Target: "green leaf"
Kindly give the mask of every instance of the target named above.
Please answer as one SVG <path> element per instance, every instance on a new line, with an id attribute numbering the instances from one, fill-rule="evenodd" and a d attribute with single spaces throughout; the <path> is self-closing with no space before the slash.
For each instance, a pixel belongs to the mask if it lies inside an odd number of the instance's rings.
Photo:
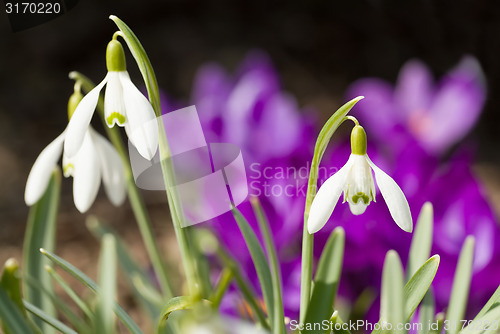
<path id="1" fill-rule="evenodd" d="M 214 308 L 214 309 L 218 309 L 222 300 L 223 297 L 227 291 L 234 277 L 233 271 L 231 269 L 227 268 L 223 268 L 220 274 L 220 277 L 215 289 L 210 299 Z"/>
<path id="2" fill-rule="evenodd" d="M 116 249 L 119 263 L 125 277 L 137 298 L 145 310 L 150 314 L 151 318 L 156 320 L 160 314 L 160 310 L 163 303 L 161 295 L 159 291 L 155 287 L 149 276 L 144 271 L 134 260 L 118 235 L 112 228 L 102 223 L 95 217 L 89 217 L 86 222 L 88 230 L 98 239 L 102 241 L 103 236 L 106 234 L 111 234 L 115 237 L 116 243 Z"/>
<path id="3" fill-rule="evenodd" d="M 337 227 L 330 236 L 325 246 L 321 255 L 315 277 L 311 300 L 306 315 L 306 324 L 321 324 L 322 321 L 330 319 L 334 309 L 335 299 L 340 279 L 343 260 L 345 240 L 345 233 L 342 227 Z M 311 330 L 303 330 L 304 333 L 323 333 L 324 330 Z"/>
<path id="4" fill-rule="evenodd" d="M 478 319 L 488 312 L 494 304 L 499 303 L 500 303 L 500 285 L 490 298 L 483 308 L 481 310 L 476 316 L 474 320 Z"/>
<path id="5" fill-rule="evenodd" d="M 0 285 L 4 288 L 8 295 L 11 300 L 15 303 L 22 313 L 22 314 L 26 316 L 26 311 L 23 304 L 22 300 L 21 285 L 21 281 L 19 275 L 19 263 L 14 258 L 10 258 L 5 263 L 0 282 Z"/>
<path id="6" fill-rule="evenodd" d="M 419 334 L 428 334 L 430 331 L 430 323 L 434 320 L 435 312 L 435 304 L 434 297 L 430 289 L 425 295 L 422 302 L 419 313 L 419 323 L 422 324 L 422 330 Z"/>
<path id="7" fill-rule="evenodd" d="M 80 309 L 89 319 L 93 319 L 95 315 L 94 314 L 87 305 L 69 285 L 52 267 L 46 266 L 46 270 L 50 275 L 61 287 L 66 293 Z"/>
<path id="8" fill-rule="evenodd" d="M 69 323 L 75 327 L 77 332 L 83 334 L 92 332 L 89 325 L 79 316 L 74 313 L 68 305 L 67 301 L 63 301 L 57 294 L 51 293 L 42 287 L 39 282 L 34 280 L 27 277 L 25 279 L 27 283 L 34 288 L 38 289 L 51 299 L 54 304 L 59 311 L 68 319 Z M 93 314 L 89 314 L 87 318 L 91 319 L 93 318 Z M 54 269 L 50 268 L 52 271 Z"/>
<path id="9" fill-rule="evenodd" d="M 426 294 L 434 278 L 438 268 L 440 259 L 439 255 L 435 255 L 427 260 L 405 285 L 404 288 L 404 294 L 403 298 L 405 302 L 404 311 L 404 322 L 408 321 Z M 371 333 L 373 334 L 382 332 L 379 330 L 375 330 Z"/>
<path id="10" fill-rule="evenodd" d="M 249 250 L 258 276 L 264 299 L 271 321 L 271 325 L 275 324 L 274 316 L 275 316 L 274 310 L 273 287 L 269 265 L 261 246 L 254 232 L 247 221 L 236 208 L 232 211 Z M 270 327 L 273 329 L 273 333 L 276 333 L 274 327 Z"/>
<path id="11" fill-rule="evenodd" d="M 395 251 L 391 250 L 386 255 L 383 268 L 381 293 L 380 312 L 380 324 L 391 324 L 393 330 L 386 332 L 399 333 L 403 331 L 397 331 L 397 325 L 404 323 L 404 305 L 405 301 L 404 296 L 404 282 L 402 265 L 399 256 Z"/>
<path id="12" fill-rule="evenodd" d="M 218 258 L 224 267 L 232 271 L 236 282 L 242 294 L 246 301 L 257 317 L 261 326 L 267 330 L 271 329 L 264 313 L 256 299 L 255 296 L 256 295 L 251 285 L 243 275 L 235 259 L 233 259 L 223 247 L 219 245 L 216 251 Z"/>
<path id="13" fill-rule="evenodd" d="M 460 328 L 460 321 L 464 319 L 467 303 L 470 285 L 474 252 L 474 245 L 475 241 L 473 236 L 468 236 L 465 241 L 461 250 L 454 278 L 451 295 L 448 307 L 446 318 L 449 322 L 450 325 L 447 332 L 449 334 L 457 334 Z"/>
<path id="14" fill-rule="evenodd" d="M 498 331 L 494 329 L 498 329 L 500 320 L 500 303 L 492 304 L 492 307 L 483 315 L 479 318 L 474 320 L 466 327 L 459 334 L 469 334 L 492 333 L 497 333 Z"/>
<path id="15" fill-rule="evenodd" d="M 99 289 L 98 285 L 91 279 L 81 271 L 70 263 L 51 252 L 44 249 L 40 249 L 40 252 L 48 258 L 54 263 L 60 267 L 82 283 L 94 293 L 98 293 Z M 142 332 L 137 325 L 123 309 L 122 307 L 115 302 L 113 307 L 114 311 L 117 316 L 128 329 L 131 333 L 136 334 L 142 334 Z"/>
<path id="16" fill-rule="evenodd" d="M 114 238 L 111 234 L 107 234 L 102 238 L 99 265 L 99 285 L 100 289 L 97 291 L 98 299 L 95 326 L 97 333 L 108 334 L 114 334 L 115 318 L 113 312 L 116 296 L 116 247 Z"/>
<path id="17" fill-rule="evenodd" d="M 404 288 L 405 310 L 405 321 L 409 320 L 429 289 L 438 269 L 440 261 L 439 255 L 434 255 L 423 264 L 406 284 Z"/>
<path id="18" fill-rule="evenodd" d="M 433 207 L 430 202 L 426 202 L 423 206 L 420 212 L 415 230 L 413 234 L 409 255 L 407 269 L 407 278 L 410 279 L 413 274 L 417 271 L 430 256 L 433 236 Z"/>
<path id="19" fill-rule="evenodd" d="M 45 193 L 38 202 L 30 208 L 23 248 L 23 276 L 27 276 L 39 281 L 42 286 L 49 291 L 53 291 L 53 283 L 51 279 L 44 269 L 49 262 L 38 251 L 41 247 L 53 252 L 55 245 L 56 223 L 60 194 L 61 174 L 58 168 L 53 173 Z M 24 283 L 23 288 L 25 299 L 51 316 L 56 316 L 55 308 L 50 299 L 40 291 Z M 46 324 L 38 318 L 34 318 L 35 323 L 47 334 L 55 333 L 54 329 Z"/>
<path id="20" fill-rule="evenodd" d="M 183 310 L 192 309 L 195 305 L 195 304 L 200 302 L 195 301 L 192 297 L 186 296 L 179 296 L 171 299 L 167 302 L 165 306 L 161 312 L 161 315 L 158 328 L 160 332 L 165 326 L 170 314 L 176 311 Z M 209 306 L 211 307 L 211 302 L 207 300 L 201 300 L 202 305 Z"/>
<path id="21" fill-rule="evenodd" d="M 28 311 L 37 317 L 44 322 L 60 332 L 64 334 L 77 334 L 77 332 L 72 329 L 64 324 L 60 321 L 53 317 L 47 314 L 42 310 L 30 303 L 26 301 L 24 301 L 24 305 Z"/>
<path id="22" fill-rule="evenodd" d="M 269 223 L 264 213 L 261 205 L 257 197 L 251 197 L 250 200 L 259 225 L 260 231 L 264 238 L 265 245 L 271 266 L 271 277 L 273 286 L 274 312 L 274 322 L 272 326 L 275 333 L 280 333 L 285 334 L 286 330 L 284 322 L 284 312 L 281 293 L 281 276 L 279 262 L 275 245 L 272 239 L 272 235 L 269 227 Z"/>
<path id="23" fill-rule="evenodd" d="M 343 327 L 344 323 L 342 319 L 338 313 L 338 311 L 334 311 L 331 318 L 330 319 L 330 328 L 334 327 L 333 328 L 333 331 L 330 333 L 339 334 L 351 334 L 349 330 L 348 331 L 348 326 L 344 326 Z M 330 330 L 329 329 L 325 331 L 325 334 L 329 334 Z"/>
<path id="24" fill-rule="evenodd" d="M 4 288 L 0 286 L 0 318 L 2 321 L 2 327 L 6 334 L 16 334 L 20 333 L 25 334 L 35 333 L 30 326 L 27 319 L 24 318 L 22 313 L 18 306 L 10 299 L 8 293 Z"/>

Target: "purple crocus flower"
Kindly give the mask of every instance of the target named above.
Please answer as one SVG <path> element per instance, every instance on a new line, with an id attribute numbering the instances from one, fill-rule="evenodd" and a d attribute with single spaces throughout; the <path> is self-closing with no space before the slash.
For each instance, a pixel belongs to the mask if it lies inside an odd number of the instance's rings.
<path id="1" fill-rule="evenodd" d="M 441 255 L 441 265 L 434 285 L 439 308 L 446 306 L 451 281 L 461 245 L 466 235 L 471 234 L 477 238 L 475 265 L 471 291 L 471 303 L 478 307 L 498 284 L 500 253 L 498 242 L 500 235 L 491 210 L 485 200 L 480 186 L 469 169 L 471 157 L 465 154 L 457 154 L 448 162 L 440 163 L 436 154 L 443 152 L 467 133 L 479 116 L 485 94 L 480 70 L 473 58 L 466 58 L 434 88 L 426 67 L 418 61 L 409 62 L 402 71 L 396 88 L 378 79 L 361 79 L 350 88 L 349 93 L 367 97 L 356 106 L 353 114 L 361 119 L 369 138 L 368 152 L 373 161 L 390 174 L 405 192 L 415 221 L 421 207 L 425 201 L 431 201 L 435 209 L 435 229 L 433 252 Z M 246 166 L 250 193 L 259 197 L 270 223 L 281 264 L 285 313 L 293 319 L 297 318 L 300 296 L 300 249 L 306 188 L 310 163 L 318 129 L 313 113 L 301 111 L 293 97 L 282 91 L 276 72 L 265 54 L 253 51 L 248 56 L 233 76 L 218 64 L 208 64 L 201 67 L 195 79 L 191 101 L 197 108 L 208 142 L 231 142 L 241 148 Z M 381 197 L 378 193 L 379 205 L 370 206 L 362 216 L 353 216 L 346 205 L 338 205 L 329 223 L 316 235 L 315 256 L 317 260 L 331 229 L 341 224 L 346 230 L 346 249 L 340 291 L 341 295 L 353 301 L 367 287 L 378 290 L 385 254 L 390 249 L 397 250 L 404 262 L 407 258 L 411 236 L 394 225 Z M 232 215 L 226 214 L 213 220 L 210 225 L 218 234 L 225 245 L 238 260 L 257 291 L 259 286 L 253 263 Z M 343 165 L 350 153 L 349 142 L 334 141 L 325 155 L 319 175 L 321 183 Z M 249 203 L 242 203 L 239 208 L 257 232 L 258 227 Z M 451 115 L 463 122 L 456 129 L 439 121 Z M 229 293 L 222 305 L 234 308 L 233 300 L 239 300 L 237 292 Z M 378 315 L 374 306 L 372 320 Z M 429 136 L 434 131 L 445 134 Z M 447 103 L 457 98 L 460 103 Z"/>
<path id="2" fill-rule="evenodd" d="M 369 124 L 373 134 L 380 140 L 386 140 L 395 141 L 393 136 L 387 134 L 410 133 L 426 151 L 432 154 L 441 154 L 465 136 L 475 124 L 482 110 L 486 95 L 484 75 L 476 59 L 467 55 L 456 67 L 449 72 L 435 85 L 430 70 L 421 62 L 417 60 L 412 60 L 406 63 L 401 70 L 395 87 L 383 80 L 376 78 L 365 78 L 354 82 L 348 91 L 348 96 L 364 95 L 365 99 L 359 106 L 357 112 L 362 120 Z"/>

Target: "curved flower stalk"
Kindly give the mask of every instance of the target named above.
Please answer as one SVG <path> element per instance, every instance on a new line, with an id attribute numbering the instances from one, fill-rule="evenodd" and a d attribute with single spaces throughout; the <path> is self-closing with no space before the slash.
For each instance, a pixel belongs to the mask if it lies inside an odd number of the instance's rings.
<path id="1" fill-rule="evenodd" d="M 68 127 L 42 151 L 34 163 L 27 180 L 25 192 L 25 201 L 27 205 L 33 205 L 42 197 L 48 185 L 53 170 L 62 154 L 63 170 L 65 177 L 73 176 L 73 195 L 75 205 L 79 211 L 83 213 L 87 211 L 95 200 L 102 179 L 107 194 L 111 202 L 116 206 L 121 205 L 125 199 L 125 185 L 124 168 L 120 156 L 111 144 L 91 127 L 87 127 L 79 149 L 71 157 L 63 151 L 63 145 L 68 136 Z M 76 105 L 82 97 L 77 83 L 75 87 L 75 92 L 70 99 L 68 106 L 69 117 L 71 117 Z"/>
<path id="2" fill-rule="evenodd" d="M 357 124 L 353 129 L 351 135 L 351 148 L 352 152 L 346 164 L 322 185 L 312 203 L 307 224 L 309 233 L 316 233 L 325 225 L 331 215 L 342 192 L 344 193 L 344 202 L 348 202 L 351 211 L 355 216 L 364 213 L 371 201 L 375 201 L 375 184 L 372 173 L 373 170 L 377 184 L 386 202 L 392 217 L 398 226 L 406 232 L 412 232 L 413 226 L 410 209 L 405 196 L 395 181 L 372 162 L 366 153 L 367 141 L 365 130 Z"/>
<path id="3" fill-rule="evenodd" d="M 115 35 L 113 40 L 108 44 L 106 55 L 106 61 L 108 72 L 104 80 L 100 83 L 82 99 L 68 125 L 68 134 L 63 147 L 68 156 L 73 156 L 80 148 L 84 140 L 85 134 L 97 105 L 100 92 L 106 84 L 104 104 L 105 121 L 108 127 L 112 128 L 115 124 L 125 128 L 128 138 L 142 156 L 146 159 L 153 159 L 158 147 L 158 127 L 154 110 L 148 100 L 135 86 L 130 79 L 126 67 L 125 55 L 121 43 L 117 41 Z"/>

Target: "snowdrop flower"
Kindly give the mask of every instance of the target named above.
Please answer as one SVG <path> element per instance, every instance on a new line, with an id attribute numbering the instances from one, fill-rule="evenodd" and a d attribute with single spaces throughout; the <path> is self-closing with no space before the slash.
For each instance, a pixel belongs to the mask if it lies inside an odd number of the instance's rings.
<path id="1" fill-rule="evenodd" d="M 316 233 L 325 225 L 331 215 L 343 191 L 344 195 L 344 202 L 348 202 L 351 211 L 355 216 L 364 213 L 367 207 L 371 202 L 375 202 L 375 184 L 372 173 L 372 169 L 375 174 L 375 180 L 386 202 L 392 217 L 398 226 L 406 232 L 411 232 L 413 228 L 411 215 L 408 203 L 402 191 L 395 181 L 372 162 L 366 153 L 367 143 L 365 130 L 357 124 L 353 129 L 351 135 L 351 154 L 346 164 L 322 185 L 312 203 L 307 223 L 309 233 Z"/>
<path id="2" fill-rule="evenodd" d="M 106 60 L 108 72 L 103 81 L 99 84 L 84 97 L 76 109 L 67 128 L 67 135 L 64 145 L 64 151 L 70 157 L 76 154 L 83 142 L 93 114 L 98 102 L 100 92 L 106 84 L 104 102 L 105 123 L 111 128 L 116 124 L 124 128 L 130 141 L 144 158 L 150 160 L 154 157 L 158 146 L 158 127 L 154 110 L 146 97 L 133 84 L 126 69 L 126 63 L 124 51 L 121 43 L 114 39 L 107 45 Z"/>
<path id="3" fill-rule="evenodd" d="M 124 168 L 120 156 L 111 144 L 91 127 L 88 127 L 84 134 L 81 146 L 73 156 L 68 156 L 63 150 L 63 144 L 69 133 L 67 128 L 40 153 L 33 166 L 28 177 L 25 192 L 25 203 L 30 206 L 36 203 L 43 195 L 48 185 L 53 171 L 62 153 L 63 171 L 65 177 L 73 176 L 73 194 L 75 206 L 82 213 L 86 212 L 95 200 L 102 177 L 107 195 L 112 203 L 116 206 L 122 204 L 125 198 L 125 190 Z M 75 105 L 81 100 L 81 93 L 75 91 L 68 104 L 68 111 L 70 118 Z"/>

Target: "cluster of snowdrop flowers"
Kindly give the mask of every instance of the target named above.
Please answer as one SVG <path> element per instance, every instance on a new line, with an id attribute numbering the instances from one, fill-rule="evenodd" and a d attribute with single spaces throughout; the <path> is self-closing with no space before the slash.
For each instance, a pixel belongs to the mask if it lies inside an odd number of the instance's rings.
<path id="1" fill-rule="evenodd" d="M 148 100 L 132 83 L 126 69 L 125 53 L 121 44 L 116 38 L 116 33 L 106 50 L 106 63 L 108 72 L 103 81 L 83 97 L 80 91 L 80 83 L 75 83 L 75 92 L 70 99 L 68 106 L 69 122 L 65 130 L 43 150 L 35 162 L 28 177 L 25 193 L 25 202 L 30 206 L 34 204 L 42 197 L 49 183 L 51 175 L 61 155 L 63 156 L 63 169 L 65 177 L 74 177 L 73 194 L 75 205 L 80 212 L 86 212 L 95 200 L 102 177 L 106 192 L 112 203 L 117 206 L 123 203 L 126 193 L 123 161 L 110 142 L 98 133 L 89 125 L 95 111 L 102 88 L 107 84 L 104 100 L 105 123 L 111 128 L 116 124 L 125 128 L 129 140 L 143 157 L 149 160 L 153 158 L 158 148 L 158 127 L 154 111 Z"/>
<path id="2" fill-rule="evenodd" d="M 309 233 L 316 233 L 325 225 L 331 215 L 343 191 L 344 195 L 343 203 L 348 202 L 352 214 L 357 215 L 364 213 L 369 204 L 375 201 L 375 185 L 372 170 L 375 174 L 375 180 L 394 220 L 399 227 L 407 232 L 411 232 L 413 228 L 411 213 L 405 196 L 400 188 L 393 179 L 374 164 L 367 155 L 367 138 L 364 128 L 356 124 L 351 132 L 351 154 L 346 164 L 336 173 L 324 182 L 313 201 L 311 206 L 307 225 Z"/>
<path id="3" fill-rule="evenodd" d="M 69 132 L 67 128 L 42 151 L 36 160 L 29 174 L 25 191 L 25 202 L 30 206 L 36 203 L 43 195 L 48 185 L 53 171 L 62 153 L 63 172 L 65 177 L 73 176 L 73 195 L 75 205 L 79 211 L 83 213 L 87 211 L 95 200 L 102 179 L 107 194 L 111 202 L 117 206 L 123 203 L 126 194 L 123 163 L 119 155 L 110 142 L 89 126 L 85 130 L 81 146 L 70 156 L 63 148 L 63 144 L 68 137 Z M 68 115 L 71 120 L 77 106 L 83 97 L 80 91 L 80 85 L 77 81 L 75 85 L 75 91 L 69 99 L 68 108 Z"/>

